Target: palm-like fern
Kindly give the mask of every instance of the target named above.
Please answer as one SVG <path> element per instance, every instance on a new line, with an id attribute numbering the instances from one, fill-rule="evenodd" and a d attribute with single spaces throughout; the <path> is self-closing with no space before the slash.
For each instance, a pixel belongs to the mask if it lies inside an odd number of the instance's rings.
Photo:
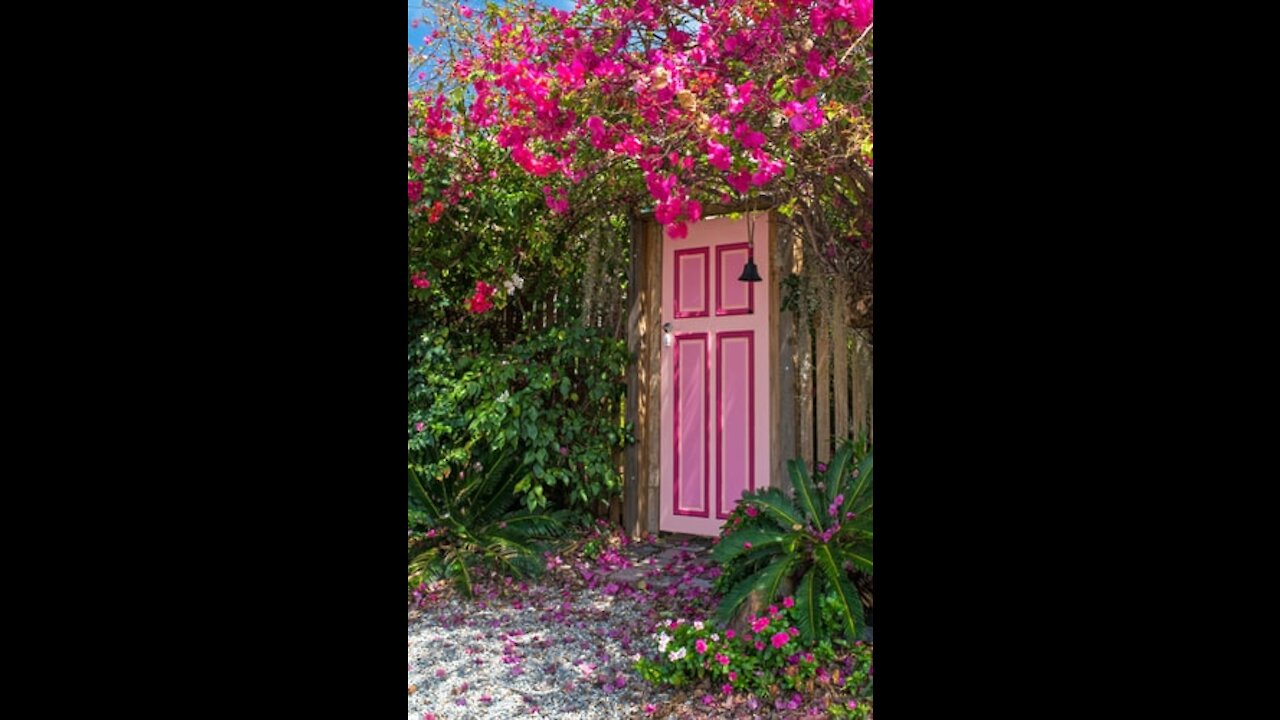
<path id="1" fill-rule="evenodd" d="M 537 573 L 541 567 L 532 540 L 557 536 L 565 532 L 566 512 L 531 512 L 515 507 L 517 498 L 514 490 L 519 464 L 510 450 L 488 453 L 466 471 L 458 473 L 448 472 L 436 479 L 423 479 L 411 465 L 408 469 L 408 489 L 411 501 L 410 518 L 432 529 L 431 537 L 420 535 L 409 549 L 408 580 L 411 587 L 431 577 L 451 577 L 466 597 L 473 597 L 477 566 L 487 565 L 499 573 L 519 577 Z"/>
<path id="2" fill-rule="evenodd" d="M 794 489 L 794 501 L 775 487 L 744 495 L 734 515 L 733 526 L 715 547 L 711 555 L 724 569 L 719 586 L 727 590 L 718 609 L 719 621 L 728 624 L 751 592 L 760 592 L 767 603 L 777 597 L 786 581 L 795 582 L 794 603 L 801 621 L 799 629 L 804 640 L 814 640 L 830 628 L 854 640 L 862 635 L 864 620 L 862 603 L 852 579 L 856 571 L 872 576 L 873 456 L 867 447 L 846 443 L 836 454 L 818 484 L 814 482 L 801 460 L 787 462 Z M 837 627 L 826 628 L 829 617 Z M 824 613 L 823 602 L 830 604 Z"/>

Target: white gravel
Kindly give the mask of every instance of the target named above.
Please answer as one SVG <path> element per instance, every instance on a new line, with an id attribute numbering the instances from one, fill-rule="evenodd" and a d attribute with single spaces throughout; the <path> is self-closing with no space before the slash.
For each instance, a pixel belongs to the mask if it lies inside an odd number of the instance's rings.
<path id="1" fill-rule="evenodd" d="M 552 568 L 535 582 L 502 581 L 506 592 L 498 593 L 496 577 L 485 587 L 477 586 L 477 599 L 466 601 L 450 591 L 431 593 L 421 608 L 410 609 L 408 627 L 408 719 L 461 720 L 534 716 L 572 720 L 643 718 L 646 703 L 661 707 L 672 698 L 669 688 L 649 686 L 635 673 L 634 662 L 654 650 L 651 632 L 660 618 L 681 617 L 698 620 L 708 609 L 709 567 L 697 547 L 633 544 L 616 552 L 610 550 L 594 561 L 553 559 Z"/>

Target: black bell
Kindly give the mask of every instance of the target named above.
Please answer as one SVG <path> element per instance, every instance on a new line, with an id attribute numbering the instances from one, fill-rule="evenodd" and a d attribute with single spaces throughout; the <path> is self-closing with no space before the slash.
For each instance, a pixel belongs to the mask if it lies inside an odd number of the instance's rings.
<path id="1" fill-rule="evenodd" d="M 762 279 L 759 273 L 752 254 L 750 255 L 742 273 L 738 280 L 745 282 L 760 282 Z"/>

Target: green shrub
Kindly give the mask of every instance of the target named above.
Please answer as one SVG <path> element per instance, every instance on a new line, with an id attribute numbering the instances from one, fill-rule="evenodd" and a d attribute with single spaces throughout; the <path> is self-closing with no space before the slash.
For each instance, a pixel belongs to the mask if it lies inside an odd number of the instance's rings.
<path id="1" fill-rule="evenodd" d="M 856 571 L 872 575 L 873 455 L 865 445 L 844 444 L 832 459 L 830 467 L 811 478 L 801 460 L 787 462 L 794 487 L 794 501 L 776 487 L 745 494 L 723 529 L 711 556 L 723 567 L 715 588 L 724 594 L 716 615 L 727 626 L 748 596 L 759 591 L 766 603 L 780 596 L 788 586 L 794 586 L 795 608 L 801 638 L 810 643 L 830 631 L 846 643 L 858 640 L 864 628 L 863 604 L 853 581 Z"/>
<path id="2" fill-rule="evenodd" d="M 408 467 L 409 514 L 409 548 L 408 581 L 411 588 L 432 578 L 451 578 L 466 597 L 473 596 L 477 567 L 485 566 L 498 573 L 518 577 L 535 574 L 542 568 L 532 540 L 563 534 L 567 512 L 532 511 L 518 507 L 515 492 L 517 465 L 509 452 L 490 450 L 458 471 L 448 466 L 435 477 L 423 477 L 412 467 Z"/>
<path id="3" fill-rule="evenodd" d="M 425 331 L 409 340 L 409 379 L 408 448 L 412 454 L 430 450 L 436 462 L 424 462 L 417 469 L 426 476 L 436 476 L 446 467 L 465 464 L 473 446 L 482 446 L 510 454 L 515 461 L 513 490 L 530 511 L 553 507 L 592 510 L 620 494 L 622 477 L 617 466 L 618 452 L 634 439 L 623 417 L 626 388 L 624 380 L 628 357 L 624 341 L 610 339 L 594 328 L 570 327 L 540 331 L 500 350 L 479 339 L 442 331 Z"/>

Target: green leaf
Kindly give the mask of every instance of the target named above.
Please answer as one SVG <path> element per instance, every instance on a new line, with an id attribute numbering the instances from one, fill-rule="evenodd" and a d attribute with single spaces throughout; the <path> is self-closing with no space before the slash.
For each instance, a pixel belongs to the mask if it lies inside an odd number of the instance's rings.
<path id="1" fill-rule="evenodd" d="M 748 497 L 742 501 L 762 509 L 785 530 L 790 531 L 797 525 L 803 526 L 805 522 L 801 514 L 779 489 L 770 487 L 758 495 Z"/>
<path id="2" fill-rule="evenodd" d="M 839 449 L 828 465 L 828 469 L 826 474 L 828 491 L 825 500 L 832 503 L 836 497 L 843 494 L 849 478 L 850 472 L 849 463 L 853 456 L 853 444 L 845 442 Z M 846 505 L 853 497 L 846 497 Z"/>
<path id="3" fill-rule="evenodd" d="M 843 548 L 837 552 L 841 559 L 849 561 L 858 569 L 868 574 L 873 574 L 873 547 L 868 543 L 859 543 L 851 548 Z"/>
<path id="4" fill-rule="evenodd" d="M 872 491 L 873 475 L 873 453 L 869 453 L 858 466 L 858 475 L 854 480 L 846 501 L 849 505 L 856 500 L 863 500 L 864 496 L 869 496 Z M 854 512 L 860 512 L 856 508 Z"/>
<path id="5" fill-rule="evenodd" d="M 473 584 L 470 572 L 464 559 L 459 556 L 454 561 L 451 567 L 457 574 L 457 581 L 460 589 L 467 598 L 471 598 L 474 596 L 473 589 Z"/>
<path id="6" fill-rule="evenodd" d="M 765 603 L 771 602 L 777 597 L 779 588 L 788 575 L 795 558 L 791 555 L 785 555 L 780 557 L 764 569 L 757 577 L 756 589 L 762 591 Z"/>
<path id="7" fill-rule="evenodd" d="M 864 620 L 862 607 L 860 598 L 837 561 L 831 547 L 824 544 L 816 547 L 814 555 L 837 596 L 838 604 L 838 613 L 843 628 L 851 640 L 857 640 L 861 635 Z"/>
<path id="8" fill-rule="evenodd" d="M 816 567 L 811 569 L 805 575 L 798 586 L 794 597 L 795 608 L 801 640 L 807 644 L 813 642 L 820 636 L 821 610 L 819 601 L 821 593 L 819 578 L 819 572 Z"/>
<path id="9" fill-rule="evenodd" d="M 568 511 L 559 511 L 551 513 L 544 512 L 540 513 L 524 512 L 504 517 L 503 520 L 509 528 L 531 537 L 554 537 L 562 534 L 565 530 L 565 520 L 568 516 Z"/>
<path id="10" fill-rule="evenodd" d="M 416 498 L 426 506 L 437 519 L 444 515 L 436 505 L 433 500 L 423 487 L 417 474 L 412 468 L 408 468 L 408 484 L 409 492 L 413 494 Z"/>
<path id="11" fill-rule="evenodd" d="M 809 519 L 819 531 L 826 530 L 823 521 L 823 508 L 819 508 L 816 491 L 810 479 L 807 469 L 802 460 L 788 460 L 788 469 L 792 479 L 797 498 L 800 502 L 801 508 L 809 515 Z"/>
<path id="12" fill-rule="evenodd" d="M 735 585 L 731 591 L 725 595 L 716 611 L 716 618 L 721 625 L 728 625 L 742 602 L 756 589 L 766 593 L 766 601 L 772 599 L 772 594 L 785 576 L 793 558 L 785 555 L 757 573 L 744 579 Z"/>
<path id="13" fill-rule="evenodd" d="M 747 527 L 736 530 L 727 535 L 711 549 L 711 558 L 722 566 L 726 565 L 743 552 L 773 545 L 780 545 L 786 537 L 784 533 L 774 530 Z M 747 543 L 751 544 L 751 548 L 744 547 Z"/>

